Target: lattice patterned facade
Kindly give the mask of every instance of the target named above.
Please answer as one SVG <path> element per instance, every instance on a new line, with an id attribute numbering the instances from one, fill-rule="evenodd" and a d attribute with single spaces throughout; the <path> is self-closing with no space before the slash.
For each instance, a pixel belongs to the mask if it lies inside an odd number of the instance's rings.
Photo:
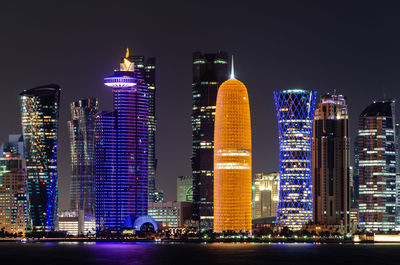
<path id="1" fill-rule="evenodd" d="M 291 90 L 275 91 L 274 95 L 278 121 L 280 153 L 280 187 L 279 200 L 277 214 L 277 223 L 282 226 L 286 226 L 293 230 L 299 230 L 303 225 L 312 221 L 312 189 L 311 166 L 311 151 L 312 127 L 316 95 L 316 91 L 311 91 L 296 89 Z"/>

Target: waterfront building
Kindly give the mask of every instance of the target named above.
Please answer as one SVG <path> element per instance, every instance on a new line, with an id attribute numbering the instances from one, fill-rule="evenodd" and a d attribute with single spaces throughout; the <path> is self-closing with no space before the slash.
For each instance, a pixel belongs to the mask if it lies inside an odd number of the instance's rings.
<path id="1" fill-rule="evenodd" d="M 85 216 L 82 210 L 67 210 L 65 211 L 61 211 L 59 217 L 59 231 L 65 232 L 69 235 L 76 236 L 80 235 L 89 236 L 94 236 L 96 233 L 96 224 L 94 216 Z"/>
<path id="2" fill-rule="evenodd" d="M 223 83 L 218 90 L 215 119 L 214 140 L 214 231 L 220 233 L 224 231 L 247 232 L 251 232 L 252 218 L 252 210 L 251 208 L 252 196 L 251 188 L 252 184 L 252 157 L 251 134 L 251 123 L 249 101 L 247 90 L 244 84 L 235 78 L 233 72 L 233 59 L 232 62 L 232 73 L 231 78 Z"/>
<path id="3" fill-rule="evenodd" d="M 358 208 L 359 198 L 359 156 L 358 141 L 356 140 L 354 144 L 354 165 L 352 181 L 352 193 L 353 195 L 351 201 L 351 207 L 354 208 Z"/>
<path id="4" fill-rule="evenodd" d="M 384 100 L 382 101 L 376 101 L 369 105 L 359 116 L 358 131 L 359 185 L 359 209 L 360 227 L 370 231 L 389 231 L 395 229 L 396 203 L 396 173 L 397 167 L 396 154 L 397 138 L 395 132 L 395 100 Z"/>
<path id="5" fill-rule="evenodd" d="M 58 203 L 58 186 L 57 155 L 57 139 L 59 123 L 59 113 L 60 87 L 54 84 L 50 84 L 26 90 L 20 94 L 21 110 L 21 119 L 24 143 L 24 156 L 26 161 L 27 181 L 29 204 L 29 215 L 32 226 L 30 228 L 37 231 L 54 230 L 57 223 Z"/>
<path id="6" fill-rule="evenodd" d="M 252 215 L 253 219 L 265 218 L 273 216 L 276 219 L 277 207 L 279 199 L 279 172 L 267 173 L 269 174 L 262 173 L 258 173 L 254 175 L 252 191 L 253 193 L 252 205 L 253 210 Z"/>
<path id="7" fill-rule="evenodd" d="M 292 89 L 290 90 L 275 91 L 274 95 L 278 121 L 280 154 L 280 188 L 277 215 L 277 223 L 281 226 L 286 226 L 293 230 L 299 230 L 305 225 L 312 221 L 312 189 L 311 166 L 312 128 L 316 95 L 316 91 L 310 91 L 299 89 Z"/>
<path id="8" fill-rule="evenodd" d="M 68 122 L 70 137 L 70 144 L 72 173 L 70 187 L 70 210 L 83 210 L 87 216 L 94 216 L 95 210 L 95 189 L 94 168 L 95 120 L 95 116 L 98 111 L 98 100 L 94 98 L 95 99 L 82 99 L 70 104 L 72 119 Z"/>
<path id="9" fill-rule="evenodd" d="M 183 201 L 193 202 L 193 177 L 191 176 L 179 176 L 177 179 L 177 200 L 178 202 Z"/>
<path id="10" fill-rule="evenodd" d="M 192 204 L 189 202 L 183 202 L 170 201 L 166 202 L 161 202 L 149 203 L 149 214 L 156 222 L 160 224 L 161 227 L 183 227 L 186 220 L 190 220 L 192 216 Z"/>
<path id="11" fill-rule="evenodd" d="M 193 72 L 192 95 L 192 158 L 191 158 L 193 182 L 193 219 L 198 221 L 201 230 L 208 230 L 213 228 L 213 182 L 214 178 L 213 173 L 214 135 L 214 123 L 217 93 L 219 88 L 222 83 L 229 78 L 228 55 L 226 52 L 209 53 L 193 52 Z"/>
<path id="12" fill-rule="evenodd" d="M 1 145 L 0 150 L 0 229 L 4 229 L 5 232 L 25 235 L 28 222 L 26 171 L 25 159 L 23 157 L 23 141 L 21 135 L 9 135 L 9 141 Z"/>
<path id="13" fill-rule="evenodd" d="M 312 147 L 313 191 L 313 212 L 314 224 L 328 226 L 342 227 L 347 232 L 349 231 L 350 193 L 349 187 L 350 183 L 349 179 L 350 141 L 348 133 L 348 110 L 345 96 L 334 94 L 323 95 L 314 115 Z"/>
<path id="14" fill-rule="evenodd" d="M 156 116 L 156 61 L 154 57 L 151 57 L 147 59 L 141 55 L 130 55 L 127 57 L 130 62 L 134 63 L 135 67 L 135 71 L 139 72 L 148 88 L 148 103 L 149 107 L 148 124 L 148 159 L 148 198 L 149 202 L 155 202 L 160 201 L 160 195 L 161 191 L 156 188 L 156 177 L 157 161 L 155 151 L 155 138 L 157 121 Z"/>
<path id="15" fill-rule="evenodd" d="M 101 112 L 96 115 L 95 152 L 96 160 L 95 164 L 96 198 L 96 222 L 99 230 L 118 231 L 127 228 L 133 228 L 135 219 L 147 215 L 148 203 L 148 137 L 149 93 L 140 71 L 136 71 L 134 63 L 129 60 L 129 51 L 120 64 L 120 69 L 114 71 L 113 75 L 105 78 L 105 85 L 112 88 L 114 99 L 114 110 L 110 112 Z"/>

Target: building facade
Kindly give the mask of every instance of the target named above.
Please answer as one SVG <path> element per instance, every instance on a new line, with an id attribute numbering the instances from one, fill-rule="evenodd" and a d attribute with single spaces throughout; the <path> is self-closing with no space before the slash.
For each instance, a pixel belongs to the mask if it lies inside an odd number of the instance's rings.
<path id="1" fill-rule="evenodd" d="M 348 232 L 350 220 L 349 218 L 350 208 L 350 181 L 349 177 L 350 169 L 350 141 L 348 133 L 348 111 L 346 99 L 343 95 L 329 94 L 321 97 L 321 101 L 315 111 L 313 129 L 312 161 L 313 177 L 313 215 L 315 224 L 342 227 Z"/>
<path id="2" fill-rule="evenodd" d="M 214 231 L 220 233 L 224 231 L 247 232 L 251 232 L 252 224 L 252 210 L 251 206 L 252 202 L 252 154 L 251 131 L 251 122 L 249 100 L 247 90 L 244 84 L 232 76 L 229 80 L 225 81 L 220 87 L 218 91 L 215 120 L 214 139 Z"/>
<path id="3" fill-rule="evenodd" d="M 253 184 L 253 200 L 252 198 L 253 211 L 252 215 L 254 220 L 255 219 L 268 217 L 272 217 L 276 218 L 277 209 L 279 198 L 279 175 L 280 174 L 277 172 L 266 174 L 262 173 L 258 173 L 254 175 Z"/>
<path id="4" fill-rule="evenodd" d="M 286 226 L 293 230 L 300 230 L 303 226 L 313 221 L 312 210 L 313 212 L 312 199 L 311 154 L 312 140 L 312 130 L 314 111 L 316 96 L 316 92 L 298 89 L 275 91 L 274 95 L 278 121 L 280 154 L 280 185 L 279 200 L 277 214 L 277 223 L 281 226 Z"/>
<path id="5" fill-rule="evenodd" d="M 192 216 L 192 204 L 189 202 L 177 202 L 169 201 L 166 202 L 149 203 L 149 215 L 162 227 L 183 227 L 186 220 L 190 220 Z"/>
<path id="6" fill-rule="evenodd" d="M 0 150 L 0 229 L 4 229 L 4 232 L 23 235 L 25 234 L 28 221 L 26 171 L 25 159 L 23 157 L 23 141 L 21 135 L 10 135 L 8 142 L 2 144 Z"/>
<path id="7" fill-rule="evenodd" d="M 207 230 L 213 228 L 213 177 L 214 131 L 214 123 L 217 93 L 220 85 L 229 78 L 228 55 L 226 52 L 219 52 L 211 54 L 204 54 L 196 51 L 193 55 L 193 72 L 192 95 L 192 158 L 191 158 L 193 182 L 193 219 L 199 222 L 200 229 Z"/>
<path id="8" fill-rule="evenodd" d="M 98 111 L 98 99 L 82 99 L 70 104 L 72 119 L 68 122 L 70 137 L 70 144 L 72 173 L 70 187 L 70 210 L 82 210 L 89 216 L 94 216 L 95 212 L 95 180 L 94 165 L 95 153 L 94 149 L 95 143 L 95 118 Z"/>
<path id="9" fill-rule="evenodd" d="M 60 88 L 58 85 L 51 84 L 26 90 L 20 94 L 21 112 L 23 137 L 24 141 L 24 156 L 26 161 L 27 175 L 27 183 L 29 203 L 29 214 L 31 225 L 30 229 L 38 231 L 54 230 L 57 223 L 58 203 L 58 186 L 57 155 L 57 141 L 59 122 L 59 114 Z"/>
<path id="10" fill-rule="evenodd" d="M 92 236 L 96 235 L 96 226 L 95 217 L 91 216 L 85 216 L 83 210 L 68 210 L 60 212 L 59 221 L 59 231 L 65 232 L 69 235 L 76 236 L 84 235 L 85 236 Z"/>
<path id="11" fill-rule="evenodd" d="M 100 112 L 96 117 L 95 150 L 96 210 L 96 224 L 99 230 L 114 231 L 120 231 L 125 228 L 132 228 L 135 219 L 141 216 L 147 215 L 148 203 L 148 140 L 149 130 L 148 126 L 149 104 L 149 93 L 140 71 L 135 71 L 134 63 L 129 60 L 129 52 L 120 63 L 120 69 L 115 71 L 114 75 L 105 78 L 105 85 L 112 88 L 114 99 L 114 110 L 110 112 Z"/>
<path id="12" fill-rule="evenodd" d="M 135 64 L 135 71 L 140 72 L 143 79 L 148 88 L 149 95 L 148 98 L 149 102 L 148 131 L 149 129 L 148 142 L 148 196 L 149 202 L 158 202 L 164 200 L 160 195 L 161 191 L 156 188 L 156 178 L 157 162 L 155 150 L 155 145 L 156 141 L 155 137 L 157 124 L 156 113 L 156 61 L 154 57 L 151 57 L 147 59 L 143 56 L 139 55 L 131 55 L 127 57 L 131 62 Z"/>
<path id="13" fill-rule="evenodd" d="M 365 109 L 359 117 L 358 130 L 358 155 L 359 163 L 358 167 L 359 179 L 359 223 L 360 227 L 372 231 L 387 231 L 395 229 L 396 206 L 396 172 L 397 166 L 396 155 L 396 151 L 395 116 L 395 100 L 384 100 L 382 101 L 374 102 Z"/>
<path id="14" fill-rule="evenodd" d="M 177 200 L 178 202 L 183 201 L 193 202 L 193 177 L 191 176 L 179 176 L 177 179 Z"/>

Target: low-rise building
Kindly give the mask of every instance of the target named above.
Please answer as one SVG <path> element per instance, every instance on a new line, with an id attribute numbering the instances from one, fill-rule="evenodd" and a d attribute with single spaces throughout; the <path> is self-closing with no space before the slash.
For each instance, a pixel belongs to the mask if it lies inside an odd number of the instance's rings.
<path id="1" fill-rule="evenodd" d="M 276 216 L 277 208 L 279 197 L 279 173 L 271 173 L 267 174 L 263 173 L 256 173 L 253 179 L 253 185 L 252 189 L 253 193 L 253 198 L 252 202 L 253 206 L 253 219 L 263 218 L 267 217 Z"/>
<path id="2" fill-rule="evenodd" d="M 70 210 L 62 211 L 59 216 L 59 231 L 63 231 L 70 235 L 74 236 L 83 235 L 88 236 L 96 234 L 96 226 L 95 217 L 89 216 L 85 216 L 84 211 Z"/>
<path id="3" fill-rule="evenodd" d="M 183 202 L 170 201 L 166 202 L 150 202 L 148 206 L 148 214 L 152 217 L 159 223 L 161 227 L 183 227 L 186 220 L 191 219 L 192 213 L 192 203 L 188 202 Z"/>

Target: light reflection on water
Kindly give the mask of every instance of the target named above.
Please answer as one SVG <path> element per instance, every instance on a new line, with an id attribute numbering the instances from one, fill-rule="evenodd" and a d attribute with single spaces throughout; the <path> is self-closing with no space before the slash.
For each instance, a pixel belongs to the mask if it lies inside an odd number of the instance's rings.
<path id="1" fill-rule="evenodd" d="M 178 243 L 128 242 L 47 242 L 45 243 L 0 243 L 0 253 L 5 260 L 12 258 L 14 264 L 29 264 L 33 263 L 65 265 L 94 264 L 163 265 L 178 265 L 182 264 L 189 265 L 217 265 L 224 264 L 235 265 L 250 264 L 275 265 L 295 264 L 299 265 L 328 264 L 348 264 L 398 264 L 400 249 L 400 244 L 340 244 L 292 243 L 209 243 L 205 244 L 187 243 Z"/>

